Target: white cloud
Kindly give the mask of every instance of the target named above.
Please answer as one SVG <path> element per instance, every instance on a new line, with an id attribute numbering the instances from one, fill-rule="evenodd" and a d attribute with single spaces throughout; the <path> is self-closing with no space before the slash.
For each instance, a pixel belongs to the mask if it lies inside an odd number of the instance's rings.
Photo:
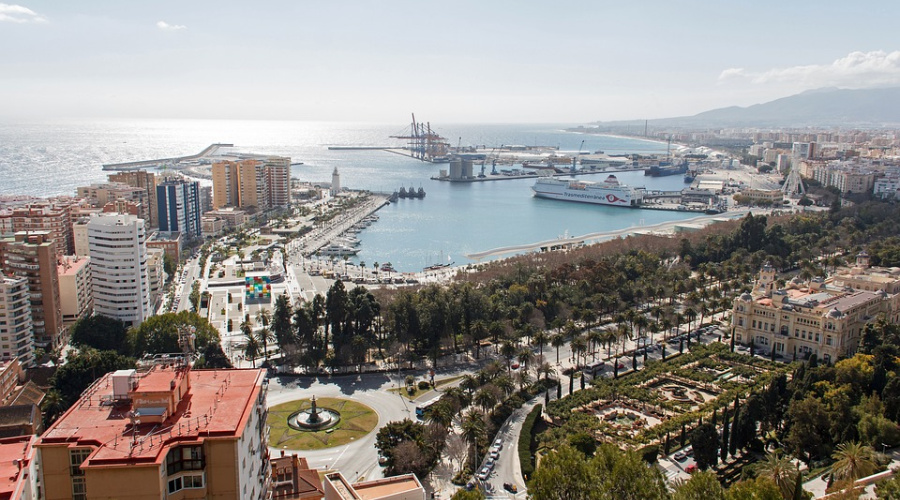
<path id="1" fill-rule="evenodd" d="M 28 8 L 20 5 L 0 3 L 0 22 L 28 23 L 31 22 L 35 23 L 46 22 L 45 18 Z"/>
<path id="2" fill-rule="evenodd" d="M 752 72 L 739 68 L 732 68 L 722 71 L 718 78 L 720 82 L 736 79 L 746 79 L 755 84 L 787 83 L 811 87 L 843 86 L 850 87 L 871 87 L 900 84 L 900 51 L 887 52 L 883 51 L 860 52 L 856 51 L 829 64 L 817 65 L 803 65 L 784 68 L 775 68 L 762 72 Z"/>
<path id="3" fill-rule="evenodd" d="M 183 25 L 171 25 L 163 21 L 159 21 L 155 24 L 160 30 L 167 31 L 175 31 L 184 30 L 188 28 Z"/>

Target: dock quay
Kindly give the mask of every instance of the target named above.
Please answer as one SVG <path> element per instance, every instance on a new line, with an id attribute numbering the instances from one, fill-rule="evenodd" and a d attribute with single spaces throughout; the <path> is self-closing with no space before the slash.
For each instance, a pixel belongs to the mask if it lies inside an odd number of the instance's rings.
<path id="1" fill-rule="evenodd" d="M 334 220 L 330 221 L 323 227 L 315 228 L 300 239 L 296 246 L 291 249 L 291 253 L 298 253 L 306 257 L 314 255 L 317 251 L 326 246 L 363 219 L 389 203 L 389 195 L 381 194 L 371 194 L 369 200 L 355 207 Z"/>
<path id="2" fill-rule="evenodd" d="M 154 167 L 165 164 L 169 164 L 200 159 L 208 156 L 212 156 L 216 154 L 220 148 L 233 147 L 233 144 L 223 143 L 213 143 L 199 153 L 192 155 L 177 157 L 129 162 L 108 164 L 104 164 L 101 168 L 105 171 L 119 171 L 138 170 L 143 168 Z"/>
<path id="3" fill-rule="evenodd" d="M 617 167 L 615 168 L 591 169 L 587 170 L 583 169 L 576 170 L 574 173 L 570 171 L 539 174 L 531 170 L 524 170 L 520 168 L 509 170 L 504 170 L 496 174 L 490 173 L 486 173 L 483 177 L 479 176 L 456 178 L 443 175 L 432 176 L 430 180 L 458 183 L 465 183 L 510 180 L 528 178 L 535 178 L 543 176 L 563 177 L 609 173 L 613 173 L 641 170 L 645 169 L 642 167 Z M 545 171 L 548 169 L 540 169 Z"/>
<path id="4" fill-rule="evenodd" d="M 390 146 L 330 146 L 326 149 L 330 150 L 345 151 L 354 151 L 383 150 L 388 150 L 393 148 Z"/>

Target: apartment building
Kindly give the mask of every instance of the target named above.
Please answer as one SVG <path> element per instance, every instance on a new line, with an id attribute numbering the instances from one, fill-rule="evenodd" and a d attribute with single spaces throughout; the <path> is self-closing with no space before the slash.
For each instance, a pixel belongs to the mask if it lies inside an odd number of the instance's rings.
<path id="1" fill-rule="evenodd" d="M 224 207 L 253 208 L 264 211 L 274 208 L 283 208 L 290 205 L 290 158 L 270 157 L 263 160 L 249 159 L 238 161 L 225 161 L 217 162 L 212 165 L 213 190 L 212 203 L 214 210 Z"/>
<path id="2" fill-rule="evenodd" d="M 46 500 L 118 499 L 126 497 L 133 500 L 186 499 L 263 500 L 268 496 L 269 469 L 267 444 L 265 371 L 261 369 L 195 370 L 187 366 L 154 367 L 146 372 L 122 370 L 102 376 L 61 418 L 45 431 L 37 445 L 42 455 L 42 480 Z"/>
<path id="3" fill-rule="evenodd" d="M 61 259 L 58 268 L 61 313 L 64 324 L 69 325 L 91 314 L 93 306 L 93 294 L 90 257 L 66 256 Z"/>
<path id="4" fill-rule="evenodd" d="M 78 200 L 61 198 L 53 201 L 48 200 L 30 203 L 22 207 L 16 208 L 11 211 L 12 227 L 15 232 L 28 231 L 26 232 L 45 231 L 50 233 L 51 238 L 56 244 L 56 252 L 60 255 L 71 255 L 74 251 L 74 242 L 71 230 L 71 213 L 80 205 Z"/>
<path id="5" fill-rule="evenodd" d="M 157 218 L 158 210 L 156 204 L 156 193 L 157 179 L 155 174 L 142 170 L 136 171 L 126 171 L 109 174 L 108 177 L 109 182 L 114 182 L 145 190 L 148 205 L 149 219 L 146 220 L 150 228 L 154 228 L 158 227 L 158 222 Z"/>
<path id="6" fill-rule="evenodd" d="M 268 203 L 271 208 L 286 208 L 290 206 L 291 202 L 290 180 L 291 160 L 289 157 L 267 157 L 264 163 L 268 194 L 269 198 Z"/>
<path id="7" fill-rule="evenodd" d="M 159 228 L 160 232 L 177 232 L 196 237 L 201 236 L 201 216 L 199 182 L 189 181 L 183 179 L 171 178 L 164 181 L 158 185 L 156 194 L 158 211 Z"/>
<path id="8" fill-rule="evenodd" d="M 0 498 L 7 500 L 36 500 L 44 498 L 41 494 L 38 481 L 39 477 L 38 464 L 39 460 L 34 445 L 38 439 L 36 435 L 19 436 L 0 439 Z"/>
<path id="9" fill-rule="evenodd" d="M 118 200 L 123 200 L 133 203 L 137 208 L 139 217 L 147 221 L 151 220 L 150 197 L 145 189 L 116 182 L 110 182 L 75 188 L 77 196 L 84 199 L 94 207 L 103 207 Z"/>
<path id="10" fill-rule="evenodd" d="M 151 315 L 147 261 L 146 233 L 144 220 L 129 214 L 103 214 L 91 218 L 87 225 L 95 313 L 121 320 L 127 324 L 136 325 Z"/>
<path id="11" fill-rule="evenodd" d="M 62 321 L 56 244 L 51 234 L 47 231 L 24 232 L 17 232 L 14 236 L 0 239 L 0 266 L 6 273 L 26 278 L 28 282 L 35 346 L 51 351 L 66 343 L 66 330 Z"/>
<path id="12" fill-rule="evenodd" d="M 16 374 L 20 372 L 19 366 L 31 366 L 34 362 L 34 345 L 32 319 L 27 278 L 19 277 L 0 276 L 0 358 L 6 362 L 1 365 L 3 397 L 7 397 L 17 382 Z"/>

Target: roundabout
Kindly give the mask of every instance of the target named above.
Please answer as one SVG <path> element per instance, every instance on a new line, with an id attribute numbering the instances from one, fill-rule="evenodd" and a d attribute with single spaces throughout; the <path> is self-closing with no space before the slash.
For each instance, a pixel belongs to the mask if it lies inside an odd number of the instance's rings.
<path id="1" fill-rule="evenodd" d="M 378 423 L 379 417 L 372 408 L 357 401 L 342 398 L 330 397 L 317 398 L 314 396 L 310 399 L 301 399 L 280 404 L 270 408 L 267 420 L 270 430 L 268 445 L 273 448 L 296 450 L 316 450 L 340 446 L 359 440 L 374 430 Z"/>

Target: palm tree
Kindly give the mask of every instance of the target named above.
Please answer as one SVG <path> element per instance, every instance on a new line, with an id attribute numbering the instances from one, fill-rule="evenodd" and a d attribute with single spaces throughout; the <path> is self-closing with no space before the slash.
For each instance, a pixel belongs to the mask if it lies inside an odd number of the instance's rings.
<path id="1" fill-rule="evenodd" d="M 470 446 L 470 450 L 473 460 L 473 470 L 477 469 L 477 446 L 478 442 L 484 438 L 486 430 L 483 415 L 474 408 L 468 411 L 462 421 L 461 428 L 463 437 Z"/>
<path id="2" fill-rule="evenodd" d="M 530 348 L 526 346 L 522 346 L 518 351 L 516 355 L 516 358 L 520 364 L 523 371 L 527 370 L 529 362 L 534 359 L 534 355 Z"/>
<path id="3" fill-rule="evenodd" d="M 505 341 L 501 346 L 500 350 L 500 354 L 506 359 L 507 369 L 508 372 L 511 371 L 511 362 L 516 353 L 516 349 L 514 344 L 509 341 Z"/>
<path id="4" fill-rule="evenodd" d="M 549 377 L 557 372 L 556 371 L 549 362 L 544 362 L 539 366 L 538 371 L 539 376 L 544 375 L 545 382 Z"/>
<path id="5" fill-rule="evenodd" d="M 556 349 L 556 364 L 559 365 L 559 353 L 560 347 L 566 344 L 566 339 L 564 335 L 560 333 L 555 333 L 557 334 L 552 335 L 550 341 L 551 345 Z"/>
<path id="6" fill-rule="evenodd" d="M 494 391 L 499 391 L 496 386 L 489 384 L 482 387 L 475 395 L 473 399 L 474 403 L 483 409 L 484 413 L 488 413 L 496 404 L 498 400 L 497 394 Z"/>
<path id="7" fill-rule="evenodd" d="M 462 375 L 462 378 L 459 387 L 464 390 L 471 396 L 474 392 L 479 386 L 479 382 L 473 375 L 469 374 Z"/>
<path id="8" fill-rule="evenodd" d="M 832 477 L 836 480 L 847 480 L 851 482 L 862 477 L 866 477 L 874 473 L 877 467 L 874 457 L 875 452 L 871 446 L 865 445 L 858 442 L 848 442 L 839 444 L 836 450 L 831 457 L 836 460 L 831 469 Z"/>
<path id="9" fill-rule="evenodd" d="M 446 429 L 450 428 L 455 413 L 450 403 L 444 400 L 441 400 L 431 406 L 425 420 L 434 425 L 438 425 Z"/>
<path id="10" fill-rule="evenodd" d="M 240 326 L 241 331 L 245 339 L 244 355 L 251 360 L 253 368 L 255 368 L 255 359 L 259 356 L 260 350 L 260 345 L 258 339 L 252 330 L 249 322 L 246 318 Z"/>
<path id="11" fill-rule="evenodd" d="M 263 326 L 262 327 L 258 334 L 260 343 L 262 347 L 262 352 L 267 362 L 268 359 L 268 344 L 269 340 L 272 340 L 272 334 L 268 327 L 272 319 L 270 311 L 265 308 L 260 308 L 256 315 L 256 321 Z"/>
<path id="12" fill-rule="evenodd" d="M 549 342 L 550 338 L 546 331 L 540 328 L 532 337 L 532 344 L 539 346 L 539 354 L 542 358 L 544 345 Z"/>
<path id="13" fill-rule="evenodd" d="M 510 376 L 506 374 L 499 376 L 491 382 L 507 396 L 513 392 L 515 388 L 515 384 Z"/>
<path id="14" fill-rule="evenodd" d="M 756 470 L 757 476 L 769 478 L 777 485 L 782 494 L 782 497 L 788 499 L 792 498 L 795 485 L 795 479 L 799 471 L 788 458 L 778 453 L 766 453 L 766 459 L 758 464 Z"/>

